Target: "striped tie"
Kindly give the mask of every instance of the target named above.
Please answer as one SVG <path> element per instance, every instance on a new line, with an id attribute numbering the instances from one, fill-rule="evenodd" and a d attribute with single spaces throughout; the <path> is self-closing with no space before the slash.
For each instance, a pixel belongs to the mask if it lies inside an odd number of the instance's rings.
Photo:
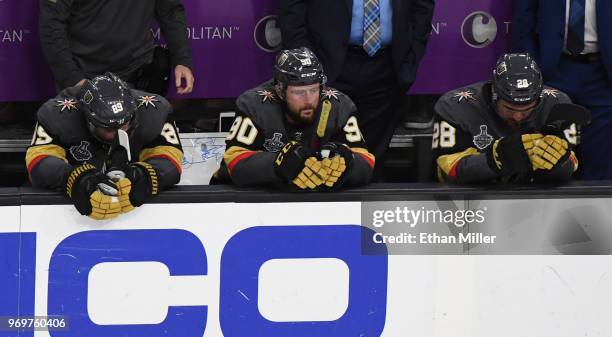
<path id="1" fill-rule="evenodd" d="M 585 20 L 585 0 L 570 0 L 570 7 L 568 25 L 567 41 L 566 43 L 568 51 L 573 55 L 579 55 L 584 49 Z"/>
<path id="2" fill-rule="evenodd" d="M 380 7 L 379 0 L 364 0 L 364 23 L 363 48 L 370 56 L 374 56 L 381 47 L 382 43 L 380 29 Z"/>

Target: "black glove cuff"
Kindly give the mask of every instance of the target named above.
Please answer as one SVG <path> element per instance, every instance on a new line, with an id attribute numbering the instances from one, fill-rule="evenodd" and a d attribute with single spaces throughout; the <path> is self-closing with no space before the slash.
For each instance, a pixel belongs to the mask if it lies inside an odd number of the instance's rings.
<path id="1" fill-rule="evenodd" d="M 489 167 L 494 171 L 504 176 L 513 174 L 526 173 L 532 171 L 532 164 L 522 142 L 522 136 L 518 134 L 499 139 L 491 145 L 486 153 Z"/>
<path id="2" fill-rule="evenodd" d="M 84 164 L 79 166 L 78 166 L 71 171 L 69 175 L 67 180 L 65 192 L 68 197 L 72 200 L 73 192 L 74 185 L 78 185 L 80 179 L 81 179 L 85 176 L 90 172 L 96 170 L 96 167 L 90 164 Z"/>
<path id="3" fill-rule="evenodd" d="M 310 151 L 299 143 L 295 141 L 291 141 L 284 146 L 278 154 L 275 160 L 274 165 L 275 173 L 286 182 L 293 181 L 303 169 L 306 159 L 311 156 Z"/>
<path id="4" fill-rule="evenodd" d="M 155 196 L 159 194 L 158 176 L 153 166 L 148 163 L 144 162 L 137 162 L 133 164 L 144 171 L 144 175 L 147 179 L 150 187 L 151 187 L 150 194 L 151 196 Z"/>

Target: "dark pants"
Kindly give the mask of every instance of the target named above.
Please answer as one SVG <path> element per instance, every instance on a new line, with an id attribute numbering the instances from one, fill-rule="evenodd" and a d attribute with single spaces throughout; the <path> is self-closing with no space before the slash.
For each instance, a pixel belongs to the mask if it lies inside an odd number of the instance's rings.
<path id="1" fill-rule="evenodd" d="M 345 93 L 353 100 L 357 107 L 357 114 L 358 122 L 370 152 L 376 156 L 376 167 L 374 175 L 374 180 L 379 180 L 384 156 L 397 125 L 401 122 L 403 115 L 401 105 L 404 94 L 400 89 L 392 59 L 390 48 L 382 49 L 372 58 L 360 48 L 350 47 L 348 51 L 342 73 L 337 80 L 329 85 Z"/>
<path id="2" fill-rule="evenodd" d="M 592 115 L 592 120 L 589 126 L 583 127 L 581 135 L 581 143 L 578 148 L 579 154 L 579 178 L 586 180 L 607 180 L 612 179 L 612 131 L 612 80 L 607 77 L 607 72 L 602 62 L 588 63 L 581 63 L 563 57 L 553 78 L 546 79 L 546 84 L 567 93 L 574 103 L 581 105 L 589 109 Z"/>

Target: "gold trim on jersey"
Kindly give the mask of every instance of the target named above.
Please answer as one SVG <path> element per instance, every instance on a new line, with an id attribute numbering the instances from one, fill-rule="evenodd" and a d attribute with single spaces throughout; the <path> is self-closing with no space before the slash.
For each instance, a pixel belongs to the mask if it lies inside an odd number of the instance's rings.
<path id="1" fill-rule="evenodd" d="M 256 152 L 255 151 L 242 147 L 236 146 L 232 146 L 224 152 L 224 159 L 225 163 L 228 167 L 229 168 L 233 161 L 240 156 L 246 153 L 252 152 Z"/>
<path id="2" fill-rule="evenodd" d="M 29 147 L 26 153 L 26 165 L 29 169 L 31 163 L 39 156 L 50 156 L 58 158 L 62 160 L 67 163 L 69 162 L 66 157 L 66 153 L 65 149 L 57 145 L 51 144 L 47 145 L 43 145 L 33 146 Z"/>
<path id="3" fill-rule="evenodd" d="M 180 149 L 172 146 L 157 146 L 152 148 L 145 148 L 140 151 L 139 157 L 139 161 L 143 162 L 151 158 L 156 157 L 168 157 L 174 161 L 176 165 L 182 169 L 183 153 Z"/>
<path id="4" fill-rule="evenodd" d="M 436 161 L 438 168 L 438 180 L 442 182 L 446 181 L 445 177 L 447 177 L 452 169 L 456 164 L 460 160 L 466 157 L 479 154 L 478 149 L 470 147 L 465 150 L 461 152 L 445 155 L 439 156 Z"/>

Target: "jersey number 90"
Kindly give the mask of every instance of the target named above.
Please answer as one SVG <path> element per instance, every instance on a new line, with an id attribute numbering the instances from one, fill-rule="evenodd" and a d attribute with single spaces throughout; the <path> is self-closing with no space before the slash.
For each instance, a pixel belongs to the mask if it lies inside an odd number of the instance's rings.
<path id="1" fill-rule="evenodd" d="M 257 129 L 249 117 L 244 118 L 239 116 L 234 121 L 231 127 L 228 135 L 226 140 L 231 140 L 235 138 L 237 141 L 247 145 L 253 144 L 258 133 Z"/>

